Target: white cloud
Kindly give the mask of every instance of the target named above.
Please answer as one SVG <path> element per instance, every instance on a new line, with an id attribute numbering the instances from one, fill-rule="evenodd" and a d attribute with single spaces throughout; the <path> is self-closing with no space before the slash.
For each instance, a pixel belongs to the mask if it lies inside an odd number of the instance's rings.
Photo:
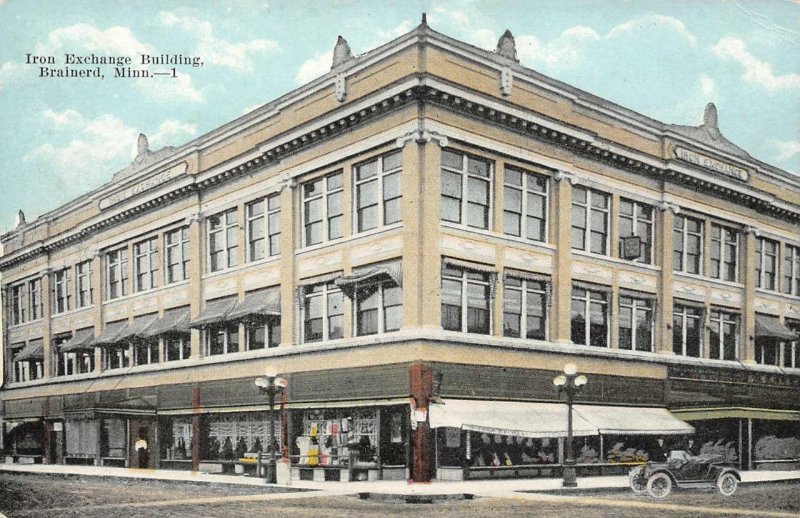
<path id="1" fill-rule="evenodd" d="M 402 21 L 394 28 L 388 31 L 379 31 L 379 35 L 382 40 L 387 40 L 396 38 L 401 36 L 411 31 L 414 27 L 414 22 L 407 19 Z"/>
<path id="2" fill-rule="evenodd" d="M 703 74 L 700 78 L 700 89 L 703 94 L 710 97 L 714 96 L 716 92 L 716 88 L 715 81 L 711 78 Z"/>
<path id="3" fill-rule="evenodd" d="M 800 88 L 800 74 L 794 73 L 782 75 L 775 75 L 770 64 L 759 60 L 747 50 L 745 43 L 740 39 L 731 37 L 721 38 L 711 50 L 718 57 L 722 59 L 730 59 L 739 63 L 743 68 L 742 80 L 759 85 L 770 91 L 774 91 L 787 89 Z"/>
<path id="4" fill-rule="evenodd" d="M 684 23 L 677 19 L 669 16 L 655 14 L 645 15 L 613 27 L 605 37 L 612 38 L 618 37 L 626 33 L 640 30 L 651 31 L 655 29 L 665 29 L 678 34 L 688 41 L 692 45 L 697 44 L 697 39 L 686 27 Z"/>
<path id="5" fill-rule="evenodd" d="M 59 129 L 64 127 L 78 125 L 83 123 L 83 115 L 72 109 L 68 109 L 62 112 L 56 112 L 50 109 L 48 109 L 41 113 L 45 119 L 51 122 L 54 128 Z"/>
<path id="6" fill-rule="evenodd" d="M 241 113 L 243 115 L 244 115 L 253 111 L 262 106 L 264 104 L 256 104 L 254 105 L 248 106 L 243 109 Z"/>
<path id="7" fill-rule="evenodd" d="M 493 31 L 483 27 L 484 24 L 479 21 L 473 21 L 474 15 L 469 15 L 462 11 L 448 9 L 440 5 L 435 8 L 431 14 L 430 19 L 431 26 L 441 24 L 440 17 L 448 24 L 452 24 L 456 26 L 461 33 L 469 35 L 469 39 L 471 43 L 479 47 L 489 50 L 493 50 L 496 48 L 498 37 Z"/>
<path id="8" fill-rule="evenodd" d="M 295 78 L 296 85 L 302 85 L 311 81 L 329 72 L 330 71 L 333 57 L 333 51 L 331 50 L 327 52 L 318 54 L 313 58 L 308 60 L 302 64 L 299 68 Z"/>
<path id="9" fill-rule="evenodd" d="M 241 71 L 248 71 L 253 69 L 254 65 L 251 54 L 262 54 L 279 49 L 276 41 L 265 39 L 256 39 L 245 42 L 233 43 L 215 36 L 213 27 L 211 23 L 191 16 L 179 16 L 169 11 L 161 11 L 159 15 L 161 22 L 168 26 L 176 26 L 199 39 L 195 54 L 203 59 L 204 63 L 226 67 Z"/>
<path id="10" fill-rule="evenodd" d="M 139 41 L 128 28 L 117 26 L 102 30 L 84 23 L 80 23 L 67 27 L 57 28 L 50 33 L 44 43 L 39 44 L 35 47 L 34 54 L 52 54 L 60 50 L 77 53 L 82 51 L 86 51 L 104 55 L 118 55 L 135 57 L 141 53 L 153 53 L 153 47 Z"/>
<path id="11" fill-rule="evenodd" d="M 205 101 L 204 91 L 194 87 L 191 76 L 180 72 L 176 72 L 176 77 L 157 77 L 146 79 L 140 79 L 135 81 L 135 86 L 140 92 L 154 100 L 162 102 L 166 102 L 180 100 L 192 102 L 201 103 Z"/>
<path id="12" fill-rule="evenodd" d="M 5 62 L 0 67 L 0 89 L 25 73 L 25 68 L 17 62 Z"/>
<path id="13" fill-rule="evenodd" d="M 800 141 L 781 141 L 773 140 L 771 143 L 772 147 L 778 151 L 776 158 L 777 161 L 786 161 L 791 159 L 797 155 L 800 155 Z"/>
<path id="14" fill-rule="evenodd" d="M 169 145 L 178 145 L 182 144 L 184 139 L 197 133 L 197 124 L 184 123 L 173 120 L 164 120 L 159 126 L 154 134 L 148 136 L 148 140 L 154 148 L 158 148 Z"/>

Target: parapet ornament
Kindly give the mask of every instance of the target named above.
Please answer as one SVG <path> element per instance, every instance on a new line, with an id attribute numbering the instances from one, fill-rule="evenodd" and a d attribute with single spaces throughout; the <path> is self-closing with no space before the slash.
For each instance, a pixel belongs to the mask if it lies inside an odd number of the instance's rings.
<path id="1" fill-rule="evenodd" d="M 419 144 L 429 143 L 434 140 L 443 148 L 448 146 L 449 141 L 448 137 L 435 131 L 425 130 L 416 130 L 405 133 L 396 139 L 396 147 L 401 148 L 409 141 L 413 141 Z"/>
<path id="2" fill-rule="evenodd" d="M 334 69 L 340 65 L 354 58 L 348 42 L 339 34 L 334 48 L 331 69 Z"/>
<path id="3" fill-rule="evenodd" d="M 186 226 L 190 226 L 194 223 L 198 223 L 202 222 L 203 218 L 203 216 L 202 212 L 198 212 L 190 215 L 185 218 L 185 224 Z"/>
<path id="4" fill-rule="evenodd" d="M 658 205 L 658 208 L 663 212 L 669 211 L 673 213 L 673 215 L 678 215 L 680 212 L 680 206 L 674 203 L 665 201 L 661 201 Z"/>
<path id="5" fill-rule="evenodd" d="M 518 62 L 515 40 L 511 32 L 507 29 L 499 39 L 497 45 L 495 52 L 499 55 Z"/>
<path id="6" fill-rule="evenodd" d="M 20 209 L 17 214 L 15 220 L 15 228 L 18 228 L 25 225 L 26 224 L 26 220 L 24 212 Z"/>
<path id="7" fill-rule="evenodd" d="M 754 226 L 747 226 L 745 229 L 746 234 L 751 235 L 755 237 L 760 237 L 761 235 L 761 230 L 758 228 Z"/>
<path id="8" fill-rule="evenodd" d="M 578 178 L 572 173 L 560 170 L 555 173 L 554 179 L 558 182 L 567 181 L 573 186 L 578 184 Z"/>

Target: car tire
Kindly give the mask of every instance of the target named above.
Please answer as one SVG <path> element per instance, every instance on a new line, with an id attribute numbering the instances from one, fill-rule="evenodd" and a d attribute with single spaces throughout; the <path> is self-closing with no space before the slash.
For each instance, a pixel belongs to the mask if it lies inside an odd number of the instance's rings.
<path id="1" fill-rule="evenodd" d="M 643 495 L 647 493 L 647 480 L 644 475 L 644 466 L 636 466 L 629 471 L 629 485 L 634 494 L 639 495 Z"/>
<path id="2" fill-rule="evenodd" d="M 720 492 L 724 496 L 729 496 L 733 495 L 736 491 L 739 482 L 737 478 L 732 472 L 727 472 L 720 475 L 717 479 L 716 484 Z"/>
<path id="3" fill-rule="evenodd" d="M 653 475 L 648 479 L 647 486 L 647 492 L 650 497 L 657 499 L 662 499 L 668 496 L 672 490 L 672 480 L 668 474 L 661 472 Z"/>

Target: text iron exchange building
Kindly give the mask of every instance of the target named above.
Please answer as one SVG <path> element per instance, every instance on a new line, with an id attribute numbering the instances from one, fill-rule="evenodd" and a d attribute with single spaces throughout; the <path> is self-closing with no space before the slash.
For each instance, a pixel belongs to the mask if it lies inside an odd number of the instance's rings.
<path id="1" fill-rule="evenodd" d="M 495 52 L 487 52 L 435 32 L 423 22 L 416 30 L 358 57 L 339 39 L 330 73 L 181 147 L 151 151 L 143 135 L 135 161 L 105 185 L 2 236 L 5 382 L 1 395 L 4 461 L 252 472 L 258 451 L 268 452 L 267 400 L 252 383 L 271 366 L 288 382 L 276 414 L 277 445 L 294 478 L 321 480 L 468 478 L 512 476 L 561 476 L 567 412 L 551 381 L 570 362 L 589 379 L 575 403 L 575 447 L 579 474 L 616 473 L 672 447 L 722 455 L 746 469 L 797 469 L 800 454 L 800 180 L 752 157 L 720 134 L 715 106 L 708 105 L 702 126 L 680 126 L 657 121 L 520 66 L 510 32 L 502 37 Z"/>

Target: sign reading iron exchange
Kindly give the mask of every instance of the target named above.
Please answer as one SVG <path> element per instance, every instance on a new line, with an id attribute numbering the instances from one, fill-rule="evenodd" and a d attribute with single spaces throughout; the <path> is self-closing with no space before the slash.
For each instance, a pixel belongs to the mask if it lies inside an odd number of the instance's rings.
<path id="1" fill-rule="evenodd" d="M 675 156 L 680 160 L 703 167 L 712 171 L 735 178 L 742 181 L 747 181 L 749 177 L 749 173 L 746 169 L 732 165 L 681 147 L 675 147 Z"/>
<path id="2" fill-rule="evenodd" d="M 138 182 L 120 191 L 100 200 L 99 207 L 102 210 L 127 200 L 141 193 L 149 190 L 180 176 L 186 173 L 188 166 L 187 162 L 183 162 L 153 176 Z"/>

